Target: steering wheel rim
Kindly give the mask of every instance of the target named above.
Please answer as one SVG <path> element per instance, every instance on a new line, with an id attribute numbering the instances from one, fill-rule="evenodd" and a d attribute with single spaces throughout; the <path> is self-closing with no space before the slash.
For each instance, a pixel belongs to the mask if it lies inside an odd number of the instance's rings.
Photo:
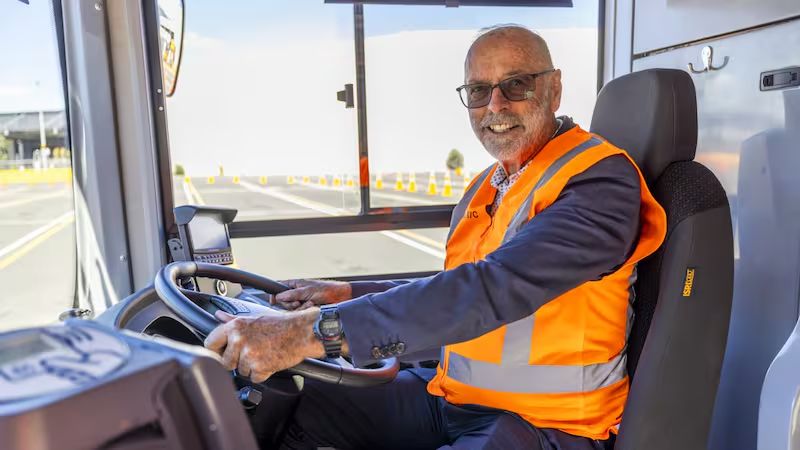
<path id="1" fill-rule="evenodd" d="M 254 287 L 270 294 L 276 294 L 291 288 L 269 278 L 227 266 L 189 261 L 181 261 L 171 263 L 161 268 L 155 278 L 154 285 L 157 294 L 170 310 L 205 337 L 221 323 L 216 318 L 196 304 L 184 294 L 178 283 L 178 279 L 198 276 L 209 277 Z M 387 383 L 394 379 L 399 369 L 399 364 L 396 358 L 388 358 L 379 361 L 377 368 L 371 369 L 350 368 L 322 360 L 307 358 L 302 362 L 287 370 L 292 373 L 330 383 L 364 387 Z"/>

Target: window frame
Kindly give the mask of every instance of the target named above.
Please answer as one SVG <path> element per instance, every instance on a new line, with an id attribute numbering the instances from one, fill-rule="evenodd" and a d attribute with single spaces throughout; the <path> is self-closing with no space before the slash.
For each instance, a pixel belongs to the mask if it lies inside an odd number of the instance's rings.
<path id="1" fill-rule="evenodd" d="M 573 7 L 572 0 L 324 0 L 324 3 L 331 4 L 391 5 L 402 6 L 441 6 L 450 7 L 473 6 L 521 7 Z"/>
<path id="2" fill-rule="evenodd" d="M 361 1 L 345 0 L 325 0 L 325 4 L 353 4 L 353 16 L 356 78 L 356 98 L 360 209 L 359 213 L 346 216 L 287 219 L 236 221 L 229 225 L 230 238 L 247 238 L 410 229 L 449 227 L 455 203 L 429 206 L 373 207 L 370 202 L 370 182 L 366 87 L 366 70 L 364 20 L 364 4 L 385 4 L 415 6 L 519 6 L 540 7 L 545 6 L 572 7 L 572 0 L 505 0 L 501 2 L 478 0 L 368 0 Z M 154 121 L 157 135 L 156 144 L 158 155 L 163 217 L 165 226 L 165 241 L 177 236 L 177 228 L 172 212 L 175 206 L 172 185 L 171 155 L 169 144 L 158 44 L 156 0 L 145 0 L 145 28 L 151 80 L 156 108 Z M 598 29 L 597 92 L 602 86 L 604 37 L 605 33 L 605 0 L 598 0 Z"/>
<path id="3" fill-rule="evenodd" d="M 70 111 L 69 83 L 67 77 L 67 69 L 66 46 L 64 32 L 64 18 L 62 6 L 62 0 L 52 0 L 51 5 L 53 12 L 53 20 L 62 86 L 62 90 L 64 105 L 65 120 L 64 139 L 65 145 L 70 153 L 70 166 L 73 171 L 73 177 L 70 181 L 72 190 L 75 189 L 74 175 L 75 173 L 74 154 L 72 142 Z M 73 231 L 73 241 L 75 245 L 73 249 L 74 269 L 73 292 L 73 308 L 80 307 L 79 288 L 79 278 L 80 264 L 78 252 L 78 246 L 77 225 L 75 225 Z M 77 216 L 77 206 L 73 198 L 73 210 Z"/>
<path id="4" fill-rule="evenodd" d="M 178 229 L 173 212 L 175 206 L 172 182 L 172 164 L 169 144 L 165 96 L 164 92 L 160 52 L 157 0 L 143 0 L 144 23 L 143 38 L 145 42 L 145 50 L 148 61 L 147 65 L 149 72 L 154 119 L 153 119 L 155 134 L 155 148 L 159 174 L 158 175 L 160 194 L 162 205 L 162 218 L 164 225 L 164 243 L 171 238 L 178 238 Z M 185 18 L 182 22 L 182 35 L 185 40 Z"/>

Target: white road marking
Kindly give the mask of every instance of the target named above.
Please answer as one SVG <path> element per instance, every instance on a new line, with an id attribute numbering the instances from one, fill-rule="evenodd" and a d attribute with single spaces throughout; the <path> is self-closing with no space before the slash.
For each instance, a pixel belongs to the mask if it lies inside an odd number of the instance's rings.
<path id="1" fill-rule="evenodd" d="M 0 250 L 0 260 L 22 247 L 31 241 L 53 229 L 65 223 L 71 222 L 74 218 L 74 211 L 68 211 L 57 218 L 38 228 L 28 233 Z"/>
<path id="2" fill-rule="evenodd" d="M 392 194 L 380 192 L 376 192 L 375 190 L 370 190 L 370 196 L 374 197 L 400 201 L 400 202 L 413 203 L 427 205 L 444 204 L 439 201 L 434 201 L 422 198 L 413 197 L 396 194 Z"/>
<path id="3" fill-rule="evenodd" d="M 0 220 L 0 226 L 25 226 L 40 225 L 50 222 L 46 219 L 32 220 L 17 219 L 19 220 L 12 219 L 7 220 Z"/>
<path id="4" fill-rule="evenodd" d="M 332 207 L 319 202 L 314 201 L 281 191 L 273 187 L 262 187 L 246 181 L 241 181 L 240 185 L 246 189 L 253 192 L 259 193 L 304 207 L 325 214 L 333 216 L 341 216 L 348 212 L 339 208 Z M 405 236 L 401 235 L 394 231 L 381 231 L 380 234 L 409 246 L 420 251 L 443 260 L 445 259 L 445 253 L 436 249 L 431 248 L 416 240 L 412 239 L 412 236 L 420 236 L 403 229 Z"/>
<path id="5" fill-rule="evenodd" d="M 372 187 L 369 192 L 371 197 L 395 200 L 406 204 L 411 203 L 425 205 L 447 204 L 440 201 L 424 198 L 384 192 L 380 192 Z M 315 189 L 329 191 L 348 191 L 357 192 L 358 188 L 349 188 L 345 186 L 336 187 L 328 185 L 327 186 L 323 186 L 316 184 L 308 184 L 301 186 Z M 457 200 L 454 196 L 451 202 L 455 203 Z M 453 186 L 455 191 L 456 186 Z"/>
<path id="6" fill-rule="evenodd" d="M 419 242 L 425 243 L 425 244 L 434 248 L 438 248 L 442 250 L 447 249 L 444 243 L 419 234 L 408 230 L 398 230 L 397 233 L 404 235 L 413 239 Z"/>
<path id="7" fill-rule="evenodd" d="M 206 203 L 196 188 L 192 183 L 186 183 L 188 184 L 188 188 L 194 198 L 194 201 L 199 205 L 206 205 Z"/>
<path id="8" fill-rule="evenodd" d="M 273 187 L 262 187 L 246 181 L 241 181 L 240 185 L 250 191 L 266 195 L 287 202 L 325 214 L 335 216 L 343 215 L 344 211 L 338 208 L 332 207 L 322 203 L 311 200 L 295 195 L 283 192 Z"/>
<path id="9" fill-rule="evenodd" d="M 212 188 L 202 187 L 202 191 L 204 195 L 213 194 L 223 194 L 225 195 L 234 194 L 241 191 L 235 184 L 230 188 Z"/>
<path id="10" fill-rule="evenodd" d="M 249 217 L 270 218 L 281 218 L 281 216 L 290 216 L 294 217 L 301 215 L 309 214 L 308 209 L 274 209 L 252 210 L 245 210 L 237 212 L 237 218 Z"/>
<path id="11" fill-rule="evenodd" d="M 6 196 L 18 193 L 23 191 L 27 191 L 29 189 L 24 186 L 16 186 L 7 188 L 5 187 L 0 186 L 0 196 Z"/>
<path id="12" fill-rule="evenodd" d="M 54 198 L 67 196 L 68 191 L 63 189 L 58 191 L 29 197 L 21 198 L 16 200 L 0 203 L 0 209 L 3 209 L 22 205 L 30 203 Z"/>
<path id="13" fill-rule="evenodd" d="M 381 234 L 397 241 L 412 247 L 416 249 L 443 260 L 445 259 L 445 253 L 431 248 L 416 241 L 401 235 L 396 232 L 392 231 L 380 231 Z"/>
<path id="14" fill-rule="evenodd" d="M 194 204 L 195 202 L 191 193 L 191 191 L 189 187 L 189 183 L 183 180 L 182 184 L 183 192 L 186 198 L 187 203 L 185 204 Z"/>

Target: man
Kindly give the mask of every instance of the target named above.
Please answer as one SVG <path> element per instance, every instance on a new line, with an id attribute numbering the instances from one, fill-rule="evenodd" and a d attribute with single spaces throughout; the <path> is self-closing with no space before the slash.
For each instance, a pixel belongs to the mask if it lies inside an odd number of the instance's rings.
<path id="1" fill-rule="evenodd" d="M 519 26 L 501 26 L 482 34 L 472 45 L 465 60 L 465 85 L 458 89 L 477 138 L 498 162 L 476 177 L 453 213 L 444 272 L 421 280 L 348 283 L 299 280 L 288 282 L 293 289 L 275 297 L 289 309 L 308 308 L 278 317 L 243 319 L 217 313 L 224 324 L 209 335 L 205 345 L 222 354 L 225 365 L 260 382 L 276 371 L 337 350 L 329 341 L 324 346 L 311 329 L 316 325 L 338 322 L 344 331 L 342 344 L 358 366 L 386 357 L 442 347 L 438 368 L 401 371 L 396 381 L 379 387 L 358 389 L 308 382 L 285 444 L 297 448 L 332 446 L 342 448 L 457 448 L 606 449 L 620 422 L 628 390 L 625 351 L 631 316 L 630 302 L 636 263 L 659 248 L 665 233 L 665 214 L 649 192 L 637 168 L 624 151 L 581 129 L 566 117 L 555 118 L 561 95 L 560 71 L 554 68 L 545 42 L 537 35 Z"/>

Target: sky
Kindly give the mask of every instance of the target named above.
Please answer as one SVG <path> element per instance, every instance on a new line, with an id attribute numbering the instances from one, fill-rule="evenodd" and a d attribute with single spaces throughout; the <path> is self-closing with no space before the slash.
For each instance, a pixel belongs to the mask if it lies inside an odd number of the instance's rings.
<path id="1" fill-rule="evenodd" d="M 30 0 L 29 6 L 16 0 L 3 0 L 0 4 L 0 53 L 3 63 L 0 73 L 0 113 L 7 112 L 49 110 L 63 110 L 63 99 L 57 49 L 50 0 Z"/>
<path id="2" fill-rule="evenodd" d="M 207 1 L 192 2 L 186 17 L 186 40 L 176 94 L 167 104 L 173 162 L 182 164 L 190 174 L 212 174 L 220 164 L 226 173 L 243 175 L 300 174 L 357 174 L 357 110 L 344 108 L 334 95 L 347 83 L 355 83 L 352 5 L 326 5 L 319 2 L 283 0 L 252 4 L 237 10 Z M 461 104 L 454 89 L 463 83 L 463 57 L 479 29 L 499 23 L 518 22 L 538 31 L 549 41 L 556 65 L 562 69 L 565 88 L 562 111 L 587 125 L 596 93 L 596 1 L 575 1 L 576 8 L 504 8 L 365 5 L 367 119 L 371 171 L 386 173 L 443 169 L 447 154 L 453 147 L 464 153 L 466 166 L 477 171 L 492 162 L 470 128 L 466 110 Z M 238 22 L 238 28 L 223 28 L 218 23 Z"/>
<path id="3" fill-rule="evenodd" d="M 356 109 L 345 109 L 335 96 L 345 83 L 355 83 L 352 5 L 325 4 L 320 0 L 240 0 L 234 3 L 214 0 L 187 0 L 184 51 L 176 92 L 167 105 L 172 161 L 183 165 L 190 175 L 214 174 L 218 165 L 225 165 L 226 173 L 246 175 L 297 173 L 356 173 L 357 143 Z M 365 12 L 368 130 L 371 170 L 387 173 L 412 170 L 441 170 L 447 154 L 454 147 L 464 153 L 467 167 L 477 170 L 491 162 L 470 129 L 466 112 L 454 89 L 463 82 L 463 54 L 480 29 L 499 23 L 521 23 L 539 32 L 549 41 L 555 64 L 562 69 L 564 86 L 562 112 L 587 125 L 596 93 L 596 37 L 597 3 L 593 0 L 574 0 L 575 8 L 511 8 L 366 5 Z M 31 5 L 5 0 L 0 5 L 0 52 L 16 63 L 0 73 L 0 112 L 63 108 L 49 0 L 31 0 Z"/>

